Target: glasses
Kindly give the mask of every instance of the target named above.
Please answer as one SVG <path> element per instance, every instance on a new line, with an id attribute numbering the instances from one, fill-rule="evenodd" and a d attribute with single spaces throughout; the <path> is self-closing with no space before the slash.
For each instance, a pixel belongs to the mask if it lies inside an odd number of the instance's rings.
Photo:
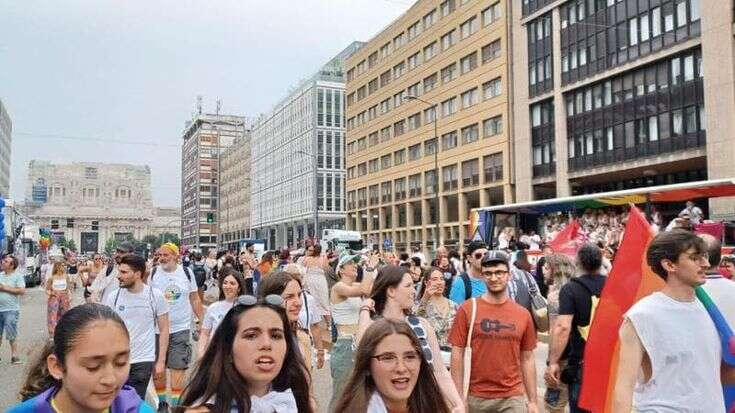
<path id="1" fill-rule="evenodd" d="M 250 307 L 259 304 L 268 304 L 276 306 L 283 306 L 284 302 L 283 298 L 280 295 L 270 294 L 265 297 L 261 300 L 254 296 L 250 295 L 242 295 L 238 297 L 235 303 L 235 306 L 241 306 Z"/>
<path id="2" fill-rule="evenodd" d="M 420 364 L 420 354 L 416 350 L 404 352 L 400 357 L 398 354 L 392 352 L 388 352 L 376 355 L 371 357 L 386 367 L 392 368 L 396 368 L 400 359 L 406 367 L 413 368 Z"/>
<path id="3" fill-rule="evenodd" d="M 509 273 L 509 271 L 503 270 L 499 270 L 495 271 L 484 271 L 482 272 L 482 276 L 487 279 L 497 278 L 501 278 Z"/>

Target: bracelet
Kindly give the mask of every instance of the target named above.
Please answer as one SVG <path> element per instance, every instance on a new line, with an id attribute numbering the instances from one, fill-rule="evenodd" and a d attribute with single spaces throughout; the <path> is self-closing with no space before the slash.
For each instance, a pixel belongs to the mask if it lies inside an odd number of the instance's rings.
<path id="1" fill-rule="evenodd" d="M 372 309 L 368 306 L 361 306 L 360 308 L 360 312 L 365 311 L 372 312 Z"/>

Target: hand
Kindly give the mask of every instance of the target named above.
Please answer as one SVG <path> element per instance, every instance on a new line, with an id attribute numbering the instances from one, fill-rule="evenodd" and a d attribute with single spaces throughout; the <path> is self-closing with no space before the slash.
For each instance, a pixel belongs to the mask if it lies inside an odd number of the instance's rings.
<path id="1" fill-rule="evenodd" d="M 467 411 L 464 405 L 456 405 L 458 406 L 453 406 L 451 410 L 451 413 L 466 413 Z"/>
<path id="2" fill-rule="evenodd" d="M 372 268 L 377 269 L 378 264 L 379 266 L 380 259 L 380 255 L 376 253 L 371 255 L 368 262 L 368 266 Z"/>
<path id="3" fill-rule="evenodd" d="M 317 363 L 316 365 L 317 369 L 322 369 L 324 366 L 324 361 L 325 357 L 324 350 L 322 349 L 317 351 Z"/>
<path id="4" fill-rule="evenodd" d="M 558 363 L 550 363 L 545 372 L 544 377 L 545 381 L 547 385 L 558 386 L 560 385 L 560 375 L 561 371 Z"/>
<path id="5" fill-rule="evenodd" d="M 164 377 L 165 373 L 165 365 L 163 360 L 160 360 L 155 364 L 154 369 L 154 379 L 158 379 L 159 380 Z"/>
<path id="6" fill-rule="evenodd" d="M 375 310 L 375 301 L 370 298 L 364 298 L 361 304 L 361 308 L 364 307 L 365 307 L 369 308 L 370 312 L 374 312 Z"/>
<path id="7" fill-rule="evenodd" d="M 529 401 L 527 404 L 527 413 L 537 413 L 539 412 L 537 404 L 535 401 Z"/>

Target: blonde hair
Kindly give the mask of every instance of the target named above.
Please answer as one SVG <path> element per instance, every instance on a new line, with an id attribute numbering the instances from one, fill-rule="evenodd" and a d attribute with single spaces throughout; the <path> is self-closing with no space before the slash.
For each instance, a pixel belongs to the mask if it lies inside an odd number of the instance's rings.
<path id="1" fill-rule="evenodd" d="M 576 266 L 572 258 L 560 253 L 550 254 L 546 259 L 546 262 L 549 266 L 554 285 L 560 288 L 570 280 L 576 276 Z"/>
<path id="2" fill-rule="evenodd" d="M 61 262 L 56 262 L 53 264 L 52 275 L 65 275 L 66 273 L 65 264 Z"/>

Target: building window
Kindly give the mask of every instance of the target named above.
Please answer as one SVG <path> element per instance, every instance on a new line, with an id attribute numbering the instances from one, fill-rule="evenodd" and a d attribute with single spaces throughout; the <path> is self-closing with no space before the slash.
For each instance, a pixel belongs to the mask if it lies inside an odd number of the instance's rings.
<path id="1" fill-rule="evenodd" d="M 461 74 L 465 74 L 469 72 L 477 67 L 477 54 L 478 53 L 474 52 L 460 59 Z"/>
<path id="2" fill-rule="evenodd" d="M 420 112 L 415 114 L 408 117 L 408 130 L 413 130 L 419 128 L 421 125 L 421 114 Z"/>
<path id="3" fill-rule="evenodd" d="M 462 177 L 463 187 L 469 187 L 479 185 L 480 176 L 479 173 L 479 161 L 476 159 L 462 162 Z"/>
<path id="4" fill-rule="evenodd" d="M 427 195 L 436 193 L 438 190 L 437 174 L 436 170 L 425 171 L 424 176 L 425 188 L 426 188 L 425 192 Z"/>
<path id="5" fill-rule="evenodd" d="M 410 70 L 415 69 L 421 62 L 420 52 L 416 52 L 416 53 L 408 57 L 407 62 L 408 60 L 408 69 Z"/>
<path id="6" fill-rule="evenodd" d="M 392 74 L 391 70 L 387 70 L 380 75 L 380 87 L 384 87 L 390 83 L 392 79 Z"/>
<path id="7" fill-rule="evenodd" d="M 377 158 L 369 161 L 368 166 L 369 173 L 375 173 L 379 171 L 379 161 Z"/>
<path id="8" fill-rule="evenodd" d="M 403 46 L 405 42 L 405 36 L 403 32 L 400 33 L 400 34 L 393 38 L 393 49 L 396 50 Z"/>
<path id="9" fill-rule="evenodd" d="M 401 77 L 404 71 L 405 66 L 404 62 L 400 62 L 393 67 L 393 77 L 397 79 L 397 78 Z"/>
<path id="10" fill-rule="evenodd" d="M 398 201 L 406 198 L 406 187 L 405 178 L 399 178 L 394 181 L 394 188 L 395 200 Z"/>
<path id="11" fill-rule="evenodd" d="M 405 149 L 400 149 L 402 150 L 395 151 L 393 155 L 394 155 L 394 165 L 400 165 L 404 163 L 405 163 Z"/>
<path id="12" fill-rule="evenodd" d="M 487 138 L 488 137 L 494 136 L 502 133 L 502 114 L 494 117 L 487 119 L 483 121 L 483 136 Z"/>
<path id="13" fill-rule="evenodd" d="M 457 70 L 457 63 L 453 63 L 441 69 L 441 72 L 442 84 L 445 84 L 449 82 L 455 78 Z"/>
<path id="14" fill-rule="evenodd" d="M 381 129 L 380 134 L 380 141 L 383 142 L 390 140 L 391 136 L 391 127 L 389 126 Z"/>
<path id="15" fill-rule="evenodd" d="M 394 95 L 394 105 L 393 103 L 394 108 L 397 108 L 401 106 L 403 102 L 404 91 L 402 91 Z"/>
<path id="16" fill-rule="evenodd" d="M 501 53 L 501 47 L 500 40 L 498 39 L 487 45 L 483 47 L 481 52 L 482 54 L 482 60 L 483 64 L 500 57 Z"/>
<path id="17" fill-rule="evenodd" d="M 434 122 L 436 119 L 436 108 L 435 106 L 428 109 L 424 110 L 424 124 L 428 124 Z"/>
<path id="18" fill-rule="evenodd" d="M 442 18 L 447 16 L 452 13 L 455 9 L 455 0 L 444 0 L 440 5 L 441 16 Z"/>
<path id="19" fill-rule="evenodd" d="M 496 153 L 483 157 L 483 167 L 485 183 L 495 182 L 503 179 L 503 166 L 502 153 Z"/>
<path id="20" fill-rule="evenodd" d="M 390 168 L 392 165 L 392 156 L 393 155 L 389 154 L 381 157 L 381 169 L 384 170 Z"/>
<path id="21" fill-rule="evenodd" d="M 431 60 L 436 54 L 437 52 L 437 44 L 436 42 L 432 42 L 423 49 L 424 57 L 424 62 Z"/>
<path id="22" fill-rule="evenodd" d="M 485 100 L 498 96 L 502 93 L 502 89 L 501 78 L 497 78 L 483 84 L 483 94 Z"/>
<path id="23" fill-rule="evenodd" d="M 407 95 L 417 97 L 421 95 L 421 84 L 422 83 L 418 82 L 406 88 L 406 93 Z"/>
<path id="24" fill-rule="evenodd" d="M 410 41 L 416 38 L 420 33 L 420 31 L 419 22 L 417 21 L 409 27 L 407 31 L 408 33 L 408 41 Z"/>
<path id="25" fill-rule="evenodd" d="M 393 128 L 394 129 L 393 136 L 397 137 L 405 133 L 405 123 L 404 119 L 394 123 Z"/>
<path id="26" fill-rule="evenodd" d="M 442 183 L 443 181 L 442 190 L 447 191 L 456 190 L 458 187 L 458 169 L 456 165 L 450 165 L 442 168 Z"/>
<path id="27" fill-rule="evenodd" d="M 416 197 L 421 196 L 421 174 L 416 174 L 409 176 L 409 197 Z"/>
<path id="28" fill-rule="evenodd" d="M 464 22 L 460 26 L 461 38 L 464 39 L 470 36 L 475 33 L 478 29 L 478 20 L 477 16 L 474 16 Z"/>
<path id="29" fill-rule="evenodd" d="M 448 150 L 457 147 L 458 143 L 458 139 L 457 132 L 453 131 L 442 135 L 442 150 Z"/>
<path id="30" fill-rule="evenodd" d="M 417 145 L 413 145 L 408 148 L 408 157 L 409 161 L 412 161 L 420 159 L 422 155 L 421 154 L 421 144 L 415 144 Z"/>
<path id="31" fill-rule="evenodd" d="M 470 107 L 478 103 L 479 99 L 478 88 L 473 88 L 461 94 L 462 102 L 462 108 L 465 109 Z"/>
<path id="32" fill-rule="evenodd" d="M 428 29 L 429 28 L 435 24 L 437 20 L 437 13 L 436 9 L 434 9 L 423 17 L 423 26 L 424 30 Z"/>
<path id="33" fill-rule="evenodd" d="M 442 117 L 446 117 L 451 115 L 455 113 L 457 110 L 457 97 L 453 97 L 442 102 L 441 107 L 442 105 Z"/>
<path id="34" fill-rule="evenodd" d="M 435 154 L 436 152 L 436 138 L 431 138 L 433 139 L 429 139 L 424 142 L 424 156 L 430 156 Z"/>
<path id="35" fill-rule="evenodd" d="M 442 36 L 440 40 L 441 42 L 441 47 L 442 51 L 448 50 L 450 48 L 456 43 L 456 29 L 452 29 L 452 30 Z"/>
<path id="36" fill-rule="evenodd" d="M 438 76 L 437 73 L 433 73 L 433 74 L 423 79 L 423 85 L 424 93 L 426 93 L 432 90 L 436 85 L 438 80 Z"/>
<path id="37" fill-rule="evenodd" d="M 462 141 L 463 144 L 467 144 L 475 142 L 479 139 L 479 129 L 477 123 L 472 125 L 468 126 L 461 129 Z"/>
<path id="38" fill-rule="evenodd" d="M 500 18 L 501 16 L 500 2 L 493 3 L 494 4 L 482 11 L 482 17 L 483 27 L 491 24 Z"/>

